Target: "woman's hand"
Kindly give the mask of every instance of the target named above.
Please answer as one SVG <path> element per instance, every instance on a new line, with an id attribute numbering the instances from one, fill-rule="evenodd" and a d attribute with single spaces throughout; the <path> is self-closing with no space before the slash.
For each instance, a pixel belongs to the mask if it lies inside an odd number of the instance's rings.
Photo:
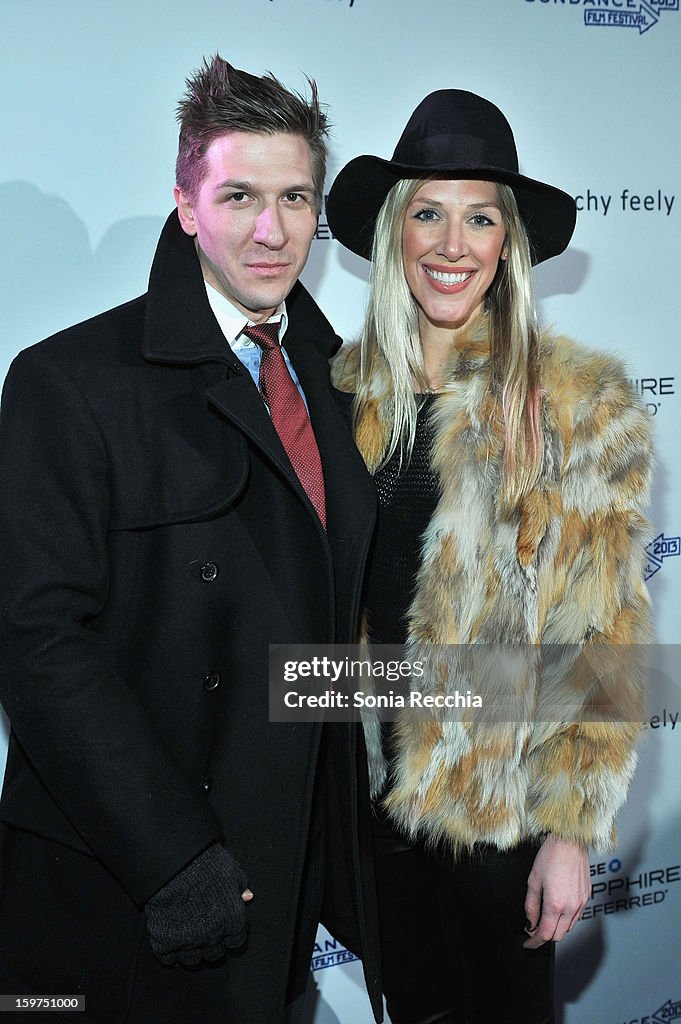
<path id="1" fill-rule="evenodd" d="M 536 948 L 548 941 L 560 942 L 578 921 L 590 896 L 590 874 L 587 850 L 582 846 L 548 835 L 537 853 L 529 876 L 525 908 L 528 924 L 526 930 L 530 936 L 523 944 L 525 948 Z"/>

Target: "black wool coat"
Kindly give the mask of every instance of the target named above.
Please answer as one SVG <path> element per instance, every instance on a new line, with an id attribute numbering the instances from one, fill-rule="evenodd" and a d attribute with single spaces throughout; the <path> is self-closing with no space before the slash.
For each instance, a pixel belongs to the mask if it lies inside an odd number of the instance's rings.
<path id="1" fill-rule="evenodd" d="M 327 363 L 339 340 L 304 288 L 297 284 L 286 301 L 290 319 L 285 344 L 305 392 L 324 467 L 328 524 L 325 533 L 284 452 L 252 379 L 233 356 L 209 308 L 195 248 L 172 213 L 160 238 L 147 294 L 40 343 L 17 356 L 6 381 L 0 419 L 0 697 L 12 723 L 10 751 L 0 811 L 3 828 L 0 967 L 19 992 L 85 993 L 88 1013 L 75 1019 L 123 1024 L 137 975 L 150 994 L 150 1007 L 171 1002 L 177 1022 L 272 1024 L 279 1019 L 290 974 L 306 970 L 310 948 L 299 949 L 297 915 L 322 725 L 268 723 L 268 643 L 353 642 L 356 632 L 362 572 L 374 516 L 373 487 L 330 392 Z M 245 951 L 197 969 L 163 968 L 148 952 L 143 903 L 208 845 L 221 838 L 243 867 L 256 897 L 248 907 L 249 937 Z M 324 799 L 330 832 L 325 894 L 330 927 L 362 955 L 375 1009 L 379 1010 L 364 752 L 354 726 L 326 725 Z"/>

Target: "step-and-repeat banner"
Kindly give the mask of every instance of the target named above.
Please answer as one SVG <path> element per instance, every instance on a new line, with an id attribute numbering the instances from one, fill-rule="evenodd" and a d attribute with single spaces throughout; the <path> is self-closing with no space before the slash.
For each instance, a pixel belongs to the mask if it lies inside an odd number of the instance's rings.
<path id="1" fill-rule="evenodd" d="M 3 139 L 0 161 L 0 207 L 3 229 L 0 250 L 0 376 L 18 349 L 143 291 L 157 236 L 171 204 L 176 140 L 174 109 L 187 73 L 213 51 L 257 74 L 270 69 L 292 87 L 305 88 L 305 73 L 315 78 L 335 124 L 329 177 L 359 152 L 389 156 L 410 112 L 429 91 L 452 86 L 480 93 L 501 106 L 514 128 L 523 171 L 573 193 L 581 212 L 569 252 L 536 271 L 542 319 L 585 343 L 621 353 L 656 428 L 658 461 L 646 574 L 656 611 L 660 645 L 651 676 L 649 723 L 638 774 L 621 820 L 619 847 L 612 856 L 592 859 L 592 898 L 578 927 L 559 948 L 558 997 L 561 1024 L 659 1024 L 681 1019 L 681 693 L 678 685 L 681 589 L 680 411 L 681 141 L 679 126 L 681 23 L 679 0 L 349 0 L 193 0 L 123 0 L 107 5 L 81 0 L 4 0 L 0 69 Z M 362 320 L 368 266 L 334 242 L 323 213 L 304 279 L 340 333 L 353 337 Z M 309 1012 L 313 1024 L 369 1024 L 371 1017 L 357 961 L 321 929 L 313 957 Z"/>

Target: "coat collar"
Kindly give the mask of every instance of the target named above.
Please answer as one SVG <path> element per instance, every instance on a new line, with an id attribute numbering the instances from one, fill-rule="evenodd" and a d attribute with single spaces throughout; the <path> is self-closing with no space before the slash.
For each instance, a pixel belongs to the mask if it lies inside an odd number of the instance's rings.
<path id="1" fill-rule="evenodd" d="M 151 362 L 173 364 L 195 364 L 208 361 L 231 362 L 229 349 L 208 303 L 201 271 L 193 240 L 182 230 L 176 211 L 172 212 L 164 225 L 151 269 L 146 308 L 146 317 L 142 353 L 143 357 Z"/>
<path id="2" fill-rule="evenodd" d="M 151 362 L 187 365 L 218 361 L 231 365 L 234 370 L 240 372 L 240 365 L 227 344 L 208 302 L 202 274 L 193 239 L 182 230 L 175 210 L 168 217 L 161 234 L 151 270 L 147 298 L 145 329 L 142 350 L 143 357 Z M 328 360 L 339 344 L 328 323 L 302 285 L 297 283 L 286 300 L 288 314 L 296 319 L 296 336 L 287 331 L 285 345 L 292 359 L 296 350 L 311 347 Z"/>
<path id="3" fill-rule="evenodd" d="M 208 402 L 267 455 L 308 505 L 308 499 L 288 459 L 250 377 L 233 354 L 210 308 L 193 240 L 182 230 L 175 210 L 167 220 L 160 237 L 150 276 L 142 354 L 150 362 L 169 365 L 203 365 Z M 302 284 L 296 283 L 286 300 L 289 324 L 284 344 L 304 390 L 324 467 L 327 495 L 327 519 L 330 535 L 361 535 L 373 516 L 373 494 L 365 469 L 330 393 L 328 360 L 342 343 Z M 311 515 L 317 516 L 310 504 Z"/>

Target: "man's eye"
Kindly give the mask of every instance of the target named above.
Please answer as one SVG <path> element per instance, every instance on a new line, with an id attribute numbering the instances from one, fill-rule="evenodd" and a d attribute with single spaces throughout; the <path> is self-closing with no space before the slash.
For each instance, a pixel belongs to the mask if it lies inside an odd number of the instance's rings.
<path id="1" fill-rule="evenodd" d="M 301 193 L 297 192 L 291 192 L 286 194 L 285 198 L 289 203 L 295 203 L 303 201 L 305 197 Z"/>
<path id="2" fill-rule="evenodd" d="M 231 193 L 226 196 L 227 200 L 232 201 L 238 203 L 245 201 L 248 197 L 246 193 L 242 192 L 234 192 L 236 193 Z"/>

